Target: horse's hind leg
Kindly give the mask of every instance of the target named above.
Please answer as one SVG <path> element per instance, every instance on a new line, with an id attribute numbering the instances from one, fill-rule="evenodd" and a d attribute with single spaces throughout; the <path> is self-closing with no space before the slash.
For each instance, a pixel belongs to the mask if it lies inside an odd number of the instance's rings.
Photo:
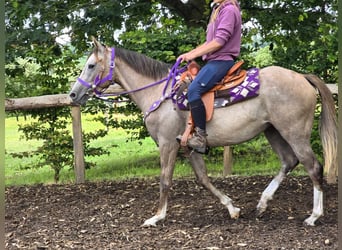
<path id="1" fill-rule="evenodd" d="M 303 223 L 310 226 L 315 226 L 315 221 L 321 216 L 323 215 L 323 192 L 322 188 L 323 180 L 323 168 L 316 158 L 308 142 L 306 146 L 302 145 L 298 146 L 297 145 L 293 145 L 294 150 L 296 153 L 300 161 L 306 169 L 313 183 L 313 210 L 311 215 Z"/>
<path id="2" fill-rule="evenodd" d="M 190 161 L 197 178 L 200 183 L 209 190 L 217 197 L 219 198 L 220 202 L 228 208 L 231 218 L 238 218 L 240 213 L 240 208 L 234 207 L 232 203 L 232 200 L 227 196 L 223 194 L 217 189 L 214 186 L 210 181 L 208 176 L 207 173 L 205 163 L 202 155 L 194 152 L 192 152 L 190 156 Z"/>
<path id="3" fill-rule="evenodd" d="M 282 137 L 274 127 L 270 127 L 264 132 L 266 137 L 271 145 L 273 149 L 278 155 L 282 165 L 281 169 L 279 172 L 263 192 L 261 197 L 257 206 L 257 215 L 260 216 L 265 212 L 267 208 L 267 204 L 269 200 L 272 200 L 274 194 L 283 180 L 287 173 L 293 170 L 298 164 L 298 160 L 295 154 L 292 149 L 289 145 Z"/>
<path id="4" fill-rule="evenodd" d="M 323 168 L 316 158 L 310 145 L 310 133 L 305 133 L 305 129 L 300 129 L 306 126 L 297 126 L 297 128 L 292 130 L 292 132 L 288 131 L 282 133 L 282 136 L 277 136 L 285 139 L 289 146 L 286 146 L 291 149 L 291 155 L 295 155 L 299 162 L 303 164 L 307 171 L 313 183 L 313 211 L 310 217 L 307 218 L 303 223 L 307 225 L 314 226 L 315 222 L 323 213 L 323 193 L 322 189 L 323 177 Z M 294 133 L 294 131 L 300 131 L 300 133 Z M 283 174 L 278 173 L 282 177 L 286 172 Z M 268 132 L 264 133 L 268 135 Z M 278 179 L 282 179 L 281 177 Z"/>

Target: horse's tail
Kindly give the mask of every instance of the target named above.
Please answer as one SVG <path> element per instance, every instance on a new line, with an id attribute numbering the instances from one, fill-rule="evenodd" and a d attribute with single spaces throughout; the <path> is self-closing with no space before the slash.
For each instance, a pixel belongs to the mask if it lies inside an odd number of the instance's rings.
<path id="1" fill-rule="evenodd" d="M 328 174 L 327 178 L 328 182 L 335 182 L 337 173 L 337 145 L 338 141 L 337 136 L 337 122 L 334 99 L 331 92 L 324 82 L 320 78 L 315 75 L 311 74 L 307 74 L 303 76 L 318 90 L 321 97 L 322 108 L 320 122 L 320 135 L 323 149 L 324 159 L 324 166 Z"/>

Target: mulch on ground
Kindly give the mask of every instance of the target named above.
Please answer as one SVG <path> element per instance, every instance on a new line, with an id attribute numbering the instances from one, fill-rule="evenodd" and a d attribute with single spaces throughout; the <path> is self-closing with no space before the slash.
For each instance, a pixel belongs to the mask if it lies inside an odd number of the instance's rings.
<path id="1" fill-rule="evenodd" d="M 6 249 L 212 249 L 338 249 L 337 231 L 338 189 L 336 184 L 332 185 L 324 184 L 325 197 L 324 195 L 325 215 L 318 220 L 316 227 L 303 226 L 303 221 L 311 214 L 313 192 L 312 183 L 308 177 L 289 177 L 283 182 L 262 218 L 256 218 L 255 209 L 261 194 L 272 178 L 267 176 L 256 176 L 252 177 L 232 177 L 212 179 L 213 183 L 234 201 L 234 205 L 241 208 L 241 215 L 239 219 L 231 219 L 227 209 L 213 196 L 193 179 L 175 179 L 170 197 L 167 218 L 152 228 L 141 227 L 144 221 L 154 215 L 157 209 L 159 194 L 159 179 L 138 179 L 116 182 L 107 182 L 87 183 L 80 185 L 37 185 L 6 188 L 6 210 L 5 223 Z"/>

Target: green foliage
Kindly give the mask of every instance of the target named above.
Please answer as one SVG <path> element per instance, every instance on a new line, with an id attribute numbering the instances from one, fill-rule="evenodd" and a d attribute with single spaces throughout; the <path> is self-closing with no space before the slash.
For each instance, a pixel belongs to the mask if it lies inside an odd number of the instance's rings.
<path id="1" fill-rule="evenodd" d="M 34 166 L 25 166 L 31 168 L 37 168 L 42 167 L 46 165 L 50 166 L 54 171 L 54 178 L 57 183 L 59 179 L 59 174 L 62 168 L 66 166 L 73 166 L 73 155 L 69 153 L 73 151 L 72 139 L 67 129 L 66 131 L 66 125 L 64 121 L 58 120 L 51 127 L 51 124 L 47 125 L 46 123 L 38 122 L 34 122 L 18 129 L 23 132 L 27 140 L 34 140 L 32 139 L 42 140 L 44 138 L 42 146 L 38 147 L 36 150 L 23 152 L 12 154 L 12 156 L 21 158 L 30 156 L 34 155 L 38 155 L 38 158 Z"/>
<path id="2" fill-rule="evenodd" d="M 263 4 L 254 2 L 254 9 L 251 9 L 248 16 L 256 19 L 258 29 L 262 37 L 261 43 L 267 42 L 274 44 L 273 56 L 276 64 L 302 72 L 311 72 L 319 75 L 329 82 L 337 82 L 336 76 L 337 52 L 337 1 L 310 0 L 293 3 L 293 1 L 283 1 L 275 3 L 268 1 L 263 1 Z"/>
<path id="3" fill-rule="evenodd" d="M 144 54 L 152 58 L 169 63 L 174 63 L 177 57 L 181 54 L 199 45 L 199 43 L 204 41 L 205 31 L 201 28 L 193 28 L 185 26 L 183 21 L 178 16 L 173 16 L 169 13 L 164 13 L 166 12 L 165 8 L 160 8 L 160 6 L 156 4 L 151 6 L 151 14 L 153 14 L 155 21 L 151 23 L 147 21 L 144 25 L 122 33 L 119 37 L 120 42 L 126 49 L 130 49 Z"/>
<path id="4" fill-rule="evenodd" d="M 6 97 L 26 97 L 31 92 L 36 91 L 37 86 L 34 82 L 34 76 L 38 74 L 39 66 L 38 62 L 37 64 L 34 59 L 18 57 L 11 63 L 5 65 L 6 75 L 9 76 L 5 78 L 5 93 Z M 26 84 L 21 84 L 24 80 Z"/>
<path id="5" fill-rule="evenodd" d="M 24 151 L 10 154 L 14 157 L 20 158 L 37 156 L 35 164 L 26 166 L 23 168 L 40 168 L 49 165 L 54 172 L 54 179 L 56 183 L 59 181 L 60 173 L 63 168 L 73 166 L 73 140 L 70 134 L 70 123 L 65 120 L 61 114 L 64 112 L 70 114 L 69 108 L 53 108 L 46 111 L 46 114 L 42 120 L 42 116 L 37 115 L 37 120 L 19 127 L 19 129 L 23 134 L 26 140 L 33 140 L 42 141 L 42 145 L 35 150 L 31 149 L 28 151 Z M 109 151 L 100 147 L 94 147 L 90 146 L 90 142 L 108 134 L 106 130 L 98 130 L 87 133 L 83 133 L 83 143 L 85 156 L 100 156 L 104 154 L 109 154 Z M 90 161 L 86 161 L 85 164 L 88 169 L 96 164 Z"/>
<path id="6" fill-rule="evenodd" d="M 270 46 L 266 46 L 262 48 L 261 48 L 258 50 L 249 54 L 249 55 L 243 57 L 243 59 L 249 64 L 247 65 L 258 67 L 260 68 L 272 65 L 274 64 L 274 61 L 271 50 L 270 51 Z"/>
<path id="7" fill-rule="evenodd" d="M 314 123 L 313 124 L 313 128 L 311 136 L 311 140 L 310 140 L 312 148 L 316 156 L 321 163 L 322 161 L 323 157 L 323 149 L 321 144 L 319 128 L 319 124 L 321 109 L 321 105 L 319 102 L 316 106 Z"/>

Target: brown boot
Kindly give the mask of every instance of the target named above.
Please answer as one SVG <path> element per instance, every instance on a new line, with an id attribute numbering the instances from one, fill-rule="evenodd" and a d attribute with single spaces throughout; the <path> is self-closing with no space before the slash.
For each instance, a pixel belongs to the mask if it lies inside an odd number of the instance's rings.
<path id="1" fill-rule="evenodd" d="M 195 132 L 192 137 L 188 140 L 187 145 L 192 148 L 197 152 L 203 154 L 207 153 L 208 148 L 207 147 L 207 143 L 206 138 L 207 136 L 206 131 L 197 127 L 195 128 Z"/>

